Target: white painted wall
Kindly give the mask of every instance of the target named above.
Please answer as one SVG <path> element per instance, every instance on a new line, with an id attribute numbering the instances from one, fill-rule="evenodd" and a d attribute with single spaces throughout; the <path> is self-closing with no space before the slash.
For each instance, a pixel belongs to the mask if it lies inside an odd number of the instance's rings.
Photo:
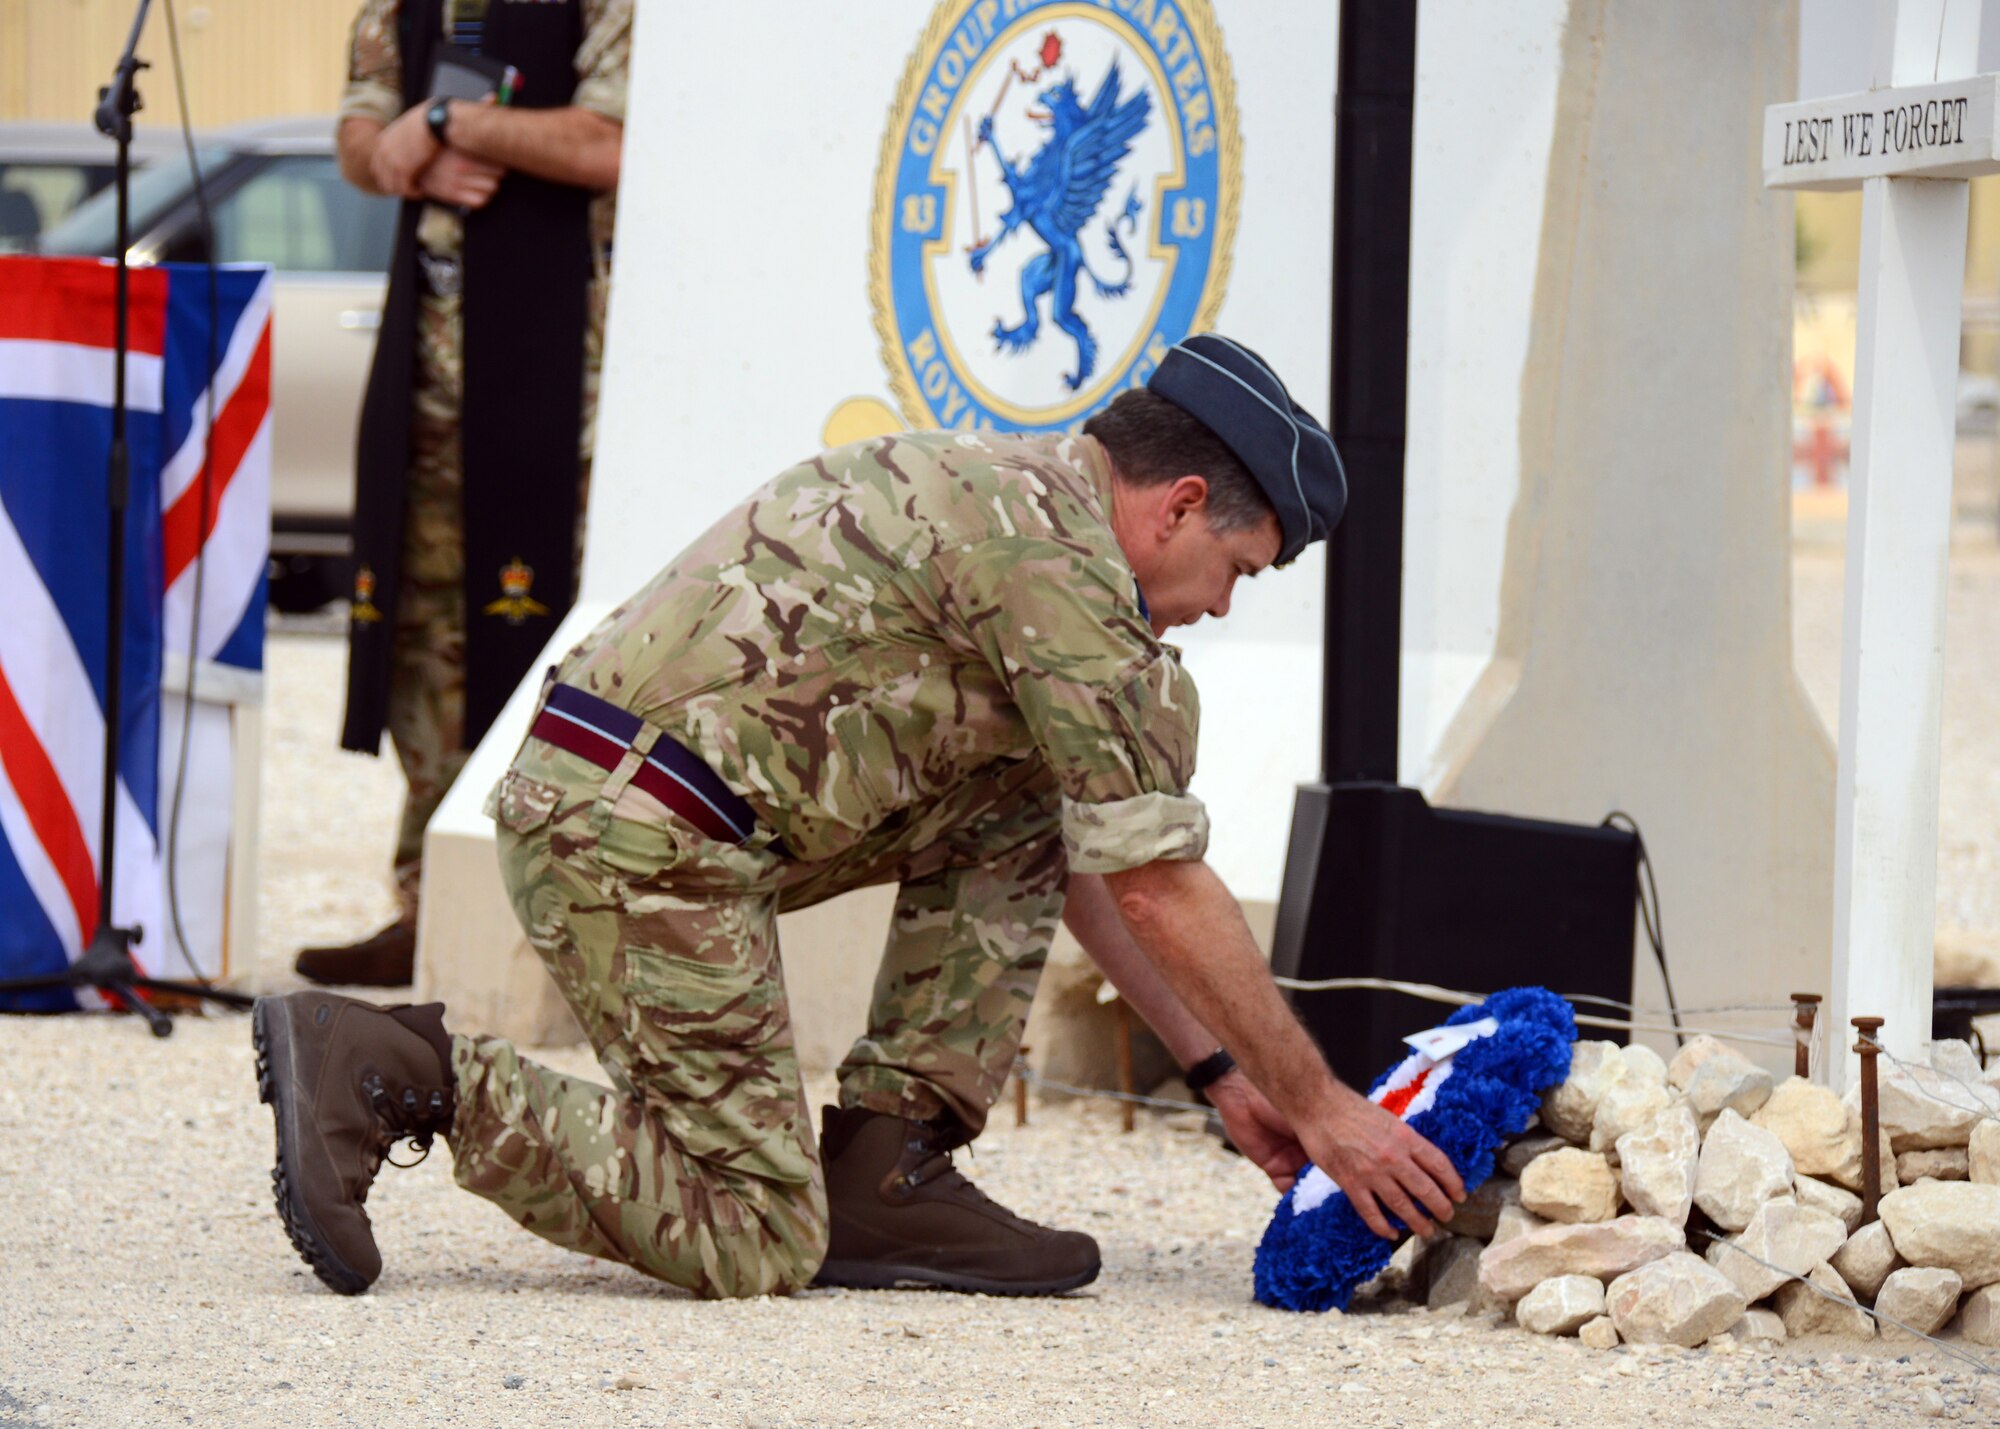
<path id="1" fill-rule="evenodd" d="M 1470 0 L 1426 0 L 1419 8 L 1412 235 L 1399 765 L 1401 783 L 1429 788 L 1435 777 L 1438 742 L 1494 651 L 1508 516 L 1519 490 L 1521 373 L 1528 343 L 1558 76 L 1560 40 L 1569 0 L 1514 0 L 1505 6 Z"/>
<path id="2" fill-rule="evenodd" d="M 818 450 L 821 425 L 839 400 L 862 392 L 887 396 L 868 297 L 868 233 L 876 156 L 900 73 L 931 8 L 924 0 L 873 0 L 865 24 L 840 8 L 791 0 L 766 0 L 755 6 L 639 6 L 615 247 L 616 267 L 582 585 L 583 598 L 616 602 L 643 584 L 692 539 L 762 481 Z M 752 63 L 690 62 L 689 56 L 755 56 Z"/>

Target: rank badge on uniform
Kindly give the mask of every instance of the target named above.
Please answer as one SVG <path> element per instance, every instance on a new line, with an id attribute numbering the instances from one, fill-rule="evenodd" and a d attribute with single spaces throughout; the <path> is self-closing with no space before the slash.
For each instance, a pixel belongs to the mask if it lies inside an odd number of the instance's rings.
<path id="1" fill-rule="evenodd" d="M 941 0 L 908 62 L 884 136 L 872 219 L 871 294 L 892 388 L 910 427 L 1071 430 L 1121 392 L 1144 382 L 1168 347 L 1211 325 L 1222 300 L 1239 205 L 1241 158 L 1231 69 L 1208 0 Z"/>
<path id="2" fill-rule="evenodd" d="M 364 624 L 378 622 L 382 619 L 381 611 L 372 603 L 377 581 L 371 567 L 363 563 L 355 572 L 353 592 L 350 609 L 351 622 Z"/>
<path id="3" fill-rule="evenodd" d="M 529 594 L 534 580 L 534 570 L 517 557 L 500 570 L 498 577 L 502 595 L 482 608 L 484 614 L 501 616 L 511 624 L 519 625 L 530 617 L 549 614 L 548 607 L 530 598 Z"/>

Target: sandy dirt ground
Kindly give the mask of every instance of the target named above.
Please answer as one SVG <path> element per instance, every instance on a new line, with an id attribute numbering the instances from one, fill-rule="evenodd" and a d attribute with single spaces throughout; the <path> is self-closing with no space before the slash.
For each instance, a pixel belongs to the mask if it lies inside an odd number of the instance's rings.
<path id="1" fill-rule="evenodd" d="M 1295 1316 L 1250 1302 L 1250 1257 L 1273 1200 L 1262 1178 L 1197 1132 L 1148 1115 L 1129 1137 L 1106 1106 L 1040 1105 L 1024 1130 L 1002 1114 L 967 1165 L 988 1191 L 1027 1214 L 1094 1232 L 1105 1249 L 1105 1275 L 1089 1290 L 1060 1300 L 1016 1301 L 919 1293 L 813 1292 L 791 1299 L 713 1305 L 543 1244 L 452 1184 L 445 1147 L 412 1171 L 385 1171 L 370 1200 L 388 1268 L 371 1295 L 347 1300 L 323 1290 L 292 1253 L 270 1205 L 270 1116 L 256 1100 L 245 1020 L 184 1018 L 168 1043 L 119 1018 L 0 1021 L 0 1429 L 50 1425 L 719 1425 L 1357 1425 L 1894 1425 L 1932 1418 L 2000 1423 L 2000 1381 L 1925 1345 L 1807 1341 L 1772 1349 L 1593 1351 L 1447 1311 Z M 348 937 L 390 914 L 382 877 L 398 789 L 393 765 L 333 751 L 341 648 L 324 634 L 288 633 L 272 646 L 261 945 L 251 981 L 275 987 L 300 942 Z M 2000 552 L 1961 551 L 1951 578 L 1940 907 L 1946 922 L 2000 929 L 1993 855 L 2000 812 Z M 1797 569 L 1799 669 L 1824 711 L 1838 706 L 1839 555 L 1805 551 Z M 586 1074 L 588 1055 L 562 1050 L 544 1060 Z"/>

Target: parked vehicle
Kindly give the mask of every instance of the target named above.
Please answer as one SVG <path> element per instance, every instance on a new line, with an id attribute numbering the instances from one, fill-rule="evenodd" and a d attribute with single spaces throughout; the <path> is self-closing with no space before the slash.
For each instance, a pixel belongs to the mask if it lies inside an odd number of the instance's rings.
<path id="1" fill-rule="evenodd" d="M 84 201 L 110 185 L 114 176 L 116 149 L 111 140 L 85 123 L 0 122 L 0 254 L 31 251 L 40 235 Z M 136 169 L 165 153 L 178 152 L 184 143 L 178 131 L 135 133 L 131 156 Z"/>
<path id="2" fill-rule="evenodd" d="M 272 604 L 282 610 L 310 610 L 347 591 L 357 417 L 381 312 L 394 233 L 395 201 L 362 193 L 341 179 L 335 156 L 333 119 L 314 117 L 266 121 L 200 135 L 196 151 L 213 219 L 217 262 L 265 262 L 274 266 Z M 200 262 L 208 258 L 186 154 L 178 150 L 157 160 L 132 180 L 129 256 L 133 263 Z M 111 257 L 115 248 L 115 193 L 104 190 L 40 235 L 37 251 Z"/>

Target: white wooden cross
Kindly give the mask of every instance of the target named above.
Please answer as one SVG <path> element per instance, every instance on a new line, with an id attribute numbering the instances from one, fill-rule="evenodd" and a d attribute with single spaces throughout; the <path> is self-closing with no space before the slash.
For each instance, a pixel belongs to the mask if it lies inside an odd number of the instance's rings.
<path id="1" fill-rule="evenodd" d="M 1919 1056 L 1930 1038 L 1945 596 L 1969 178 L 2000 171 L 2000 75 L 1975 75 L 1982 0 L 1877 0 L 1873 89 L 1867 93 L 1772 107 L 1766 111 L 1763 158 L 1767 186 L 1799 189 L 1863 188 L 1863 206 L 1837 783 L 1834 943 L 1830 996 L 1824 1008 L 1833 1052 L 1853 1046 L 1852 1015 L 1882 1015 L 1884 1043 L 1900 1057 Z M 1838 1088 L 1851 1058 L 1834 1055 L 1828 1069 Z"/>

